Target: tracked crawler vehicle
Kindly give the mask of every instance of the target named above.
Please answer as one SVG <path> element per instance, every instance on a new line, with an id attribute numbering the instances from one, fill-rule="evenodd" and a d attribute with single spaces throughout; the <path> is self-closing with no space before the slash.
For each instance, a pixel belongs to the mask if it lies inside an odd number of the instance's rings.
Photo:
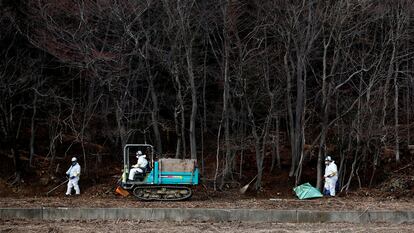
<path id="1" fill-rule="evenodd" d="M 176 201 L 188 199 L 192 196 L 192 187 L 199 184 L 199 169 L 198 171 L 196 160 L 190 159 L 180 159 L 164 158 L 156 159 L 154 156 L 154 149 L 152 145 L 146 144 L 126 144 L 123 151 L 124 157 L 124 162 L 123 173 L 121 181 L 121 185 L 124 189 L 128 190 L 136 197 L 140 200 L 147 201 Z M 137 159 L 135 155 L 136 151 L 141 151 L 145 154 L 149 164 L 143 173 L 136 174 L 132 180 L 128 179 L 131 168 Z"/>

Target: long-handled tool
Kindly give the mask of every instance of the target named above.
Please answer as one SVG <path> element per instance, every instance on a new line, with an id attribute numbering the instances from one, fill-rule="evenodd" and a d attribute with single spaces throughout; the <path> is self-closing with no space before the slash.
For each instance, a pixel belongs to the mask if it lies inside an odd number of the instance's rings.
<path id="1" fill-rule="evenodd" d="M 257 178 L 258 174 L 249 182 L 249 183 L 244 186 L 239 190 L 240 194 L 244 194 L 247 190 L 248 189 L 250 184 Z"/>
<path id="2" fill-rule="evenodd" d="M 52 192 L 63 185 L 69 181 L 69 179 L 66 180 L 57 186 L 52 189 L 46 193 L 47 196 Z"/>

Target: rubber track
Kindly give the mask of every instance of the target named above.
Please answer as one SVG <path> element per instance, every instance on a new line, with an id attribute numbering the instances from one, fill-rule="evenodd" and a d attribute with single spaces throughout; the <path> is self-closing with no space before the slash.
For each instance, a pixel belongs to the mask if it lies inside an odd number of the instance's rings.
<path id="1" fill-rule="evenodd" d="M 137 198 L 144 201 L 180 201 L 188 199 L 192 196 L 192 191 L 190 188 L 183 186 L 136 186 L 133 191 L 133 195 Z M 189 193 L 185 196 L 177 198 L 167 198 L 169 199 L 161 198 L 155 198 L 153 197 L 145 198 L 141 196 L 137 195 L 139 190 L 145 190 L 149 189 L 154 190 L 162 190 L 160 189 L 164 188 L 168 190 L 187 190 Z"/>

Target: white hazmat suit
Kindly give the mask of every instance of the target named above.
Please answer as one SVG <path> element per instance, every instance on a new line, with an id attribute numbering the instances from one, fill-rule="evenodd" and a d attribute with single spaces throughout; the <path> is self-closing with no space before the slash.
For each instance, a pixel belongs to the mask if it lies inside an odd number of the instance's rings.
<path id="1" fill-rule="evenodd" d="M 79 164 L 75 160 L 71 167 L 70 167 L 66 173 L 69 178 L 66 195 L 71 195 L 72 189 L 73 188 L 74 188 L 77 195 L 81 194 L 80 193 L 80 189 L 78 184 L 80 176 L 81 168 Z"/>
<path id="2" fill-rule="evenodd" d="M 328 163 L 325 169 L 325 175 L 324 173 L 325 183 L 324 188 L 329 191 L 330 196 L 335 196 L 335 192 L 336 184 L 338 179 L 337 172 L 338 174 L 337 167 L 334 161 L 330 160 L 327 160 L 327 164 Z"/>
<path id="3" fill-rule="evenodd" d="M 139 154 L 137 157 L 138 159 L 137 164 L 136 164 L 132 166 L 134 168 L 130 169 L 130 170 L 128 178 L 129 180 L 133 180 L 136 173 L 143 173 L 148 164 L 148 161 L 146 159 L 146 155 Z"/>

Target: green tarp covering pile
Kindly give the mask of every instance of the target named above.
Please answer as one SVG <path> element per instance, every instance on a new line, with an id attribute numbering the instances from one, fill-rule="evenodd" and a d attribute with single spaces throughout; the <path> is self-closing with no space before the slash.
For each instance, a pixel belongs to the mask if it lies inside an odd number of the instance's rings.
<path id="1" fill-rule="evenodd" d="M 323 196 L 319 190 L 315 188 L 311 185 L 308 183 L 306 183 L 299 186 L 298 186 L 293 189 L 297 196 L 300 200 L 306 199 L 317 198 L 323 197 Z"/>

